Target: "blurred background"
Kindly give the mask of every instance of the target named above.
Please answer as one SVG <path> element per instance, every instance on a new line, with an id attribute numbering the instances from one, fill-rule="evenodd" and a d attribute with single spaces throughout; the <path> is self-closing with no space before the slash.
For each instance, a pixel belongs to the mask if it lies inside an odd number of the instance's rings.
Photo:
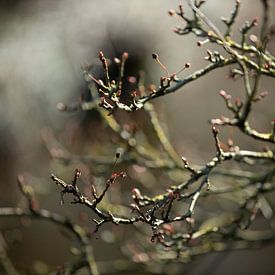
<path id="1" fill-rule="evenodd" d="M 191 62 L 191 68 L 182 73 L 182 77 L 206 65 L 206 51 L 211 45 L 197 47 L 197 39 L 192 35 L 181 37 L 172 32 L 173 27 L 182 24 L 178 19 L 169 17 L 167 10 L 176 8 L 180 1 L 156 0 L 147 1 L 143 0 L 136 1 L 86 0 L 79 1 L 67 0 L 0 0 L 0 172 L 0 206 L 9 206 L 24 205 L 20 194 L 17 189 L 16 176 L 23 173 L 33 185 L 43 207 L 76 218 L 81 207 L 67 206 L 60 208 L 58 190 L 51 181 L 49 176 L 51 172 L 61 173 L 67 180 L 71 179 L 76 164 L 72 163 L 64 165 L 52 159 L 45 145 L 45 136 L 53 136 L 71 152 L 75 154 L 97 154 L 101 152 L 100 146 L 104 146 L 109 143 L 108 135 L 96 113 L 91 111 L 87 112 L 65 113 L 59 112 L 56 107 L 58 102 L 70 103 L 79 99 L 81 95 L 87 96 L 89 92 L 81 70 L 81 65 L 98 63 L 98 53 L 101 49 L 107 57 L 113 58 L 125 51 L 129 52 L 128 72 L 134 74 L 140 70 L 145 71 L 146 83 L 158 83 L 160 77 L 164 74 L 160 67 L 154 63 L 151 56 L 152 52 L 158 53 L 161 60 L 171 72 L 178 71 L 187 62 Z M 215 147 L 208 120 L 228 113 L 218 93 L 222 89 L 236 97 L 243 97 L 242 80 L 233 81 L 228 77 L 230 69 L 226 68 L 212 73 L 186 86 L 175 93 L 158 99 L 153 102 L 175 148 L 179 155 L 183 155 L 192 163 L 203 164 L 213 156 Z M 8 244 L 8 253 L 22 274 L 44 274 L 72 257 L 69 250 L 70 240 L 63 237 L 54 226 L 44 222 L 34 222 L 29 226 L 23 226 L 15 219 L 0 219 L 0 227 Z M 200 257 L 193 262 L 181 265 L 175 265 L 173 269 L 160 265 L 156 272 L 160 274 L 268 274 L 275 274 L 274 256 L 275 246 L 271 245 L 264 248 L 242 252 L 227 252 Z M 270 122 L 274 117 L 274 80 L 265 77 L 260 90 L 269 92 L 269 97 L 257 104 L 250 118 L 252 123 L 259 131 L 270 131 Z M 94 241 L 97 261 L 104 261 L 122 257 L 117 245 L 112 244 L 113 233 L 111 228 Z M 220 27 L 224 27 L 218 19 L 222 16 L 228 16 L 234 5 L 234 1 L 209 0 L 202 10 Z M 241 11 L 235 26 L 237 39 L 238 29 L 246 19 L 261 18 L 261 3 L 257 0 L 242 0 Z M 242 149 L 261 150 L 263 144 L 243 137 L 237 130 L 224 129 L 221 136 L 225 138 L 231 137 Z M 140 127 L 147 124 L 140 113 L 131 115 L 120 114 L 122 121 L 134 121 Z M 274 53 L 275 39 L 269 43 L 270 51 Z M 91 168 L 81 164 L 84 170 Z M 275 14 L 273 4 L 272 17 Z M 254 30 L 256 35 L 259 27 Z"/>

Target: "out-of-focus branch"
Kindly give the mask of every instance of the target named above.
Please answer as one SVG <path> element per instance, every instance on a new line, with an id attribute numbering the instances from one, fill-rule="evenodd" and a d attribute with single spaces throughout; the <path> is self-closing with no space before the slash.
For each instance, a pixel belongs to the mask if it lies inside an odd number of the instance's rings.
<path id="1" fill-rule="evenodd" d="M 6 207 L 0 208 L 0 217 L 28 217 L 32 219 L 38 219 L 45 220 L 52 223 L 56 224 L 71 232 L 75 237 L 79 244 L 81 253 L 79 261 L 83 262 L 85 264 L 81 265 L 77 263 L 70 265 L 66 268 L 66 274 L 75 274 L 77 270 L 84 265 L 88 270 L 89 274 L 94 275 L 99 274 L 94 258 L 93 253 L 93 249 L 90 243 L 90 240 L 88 235 L 82 227 L 72 222 L 66 217 L 64 217 L 56 213 L 53 213 L 45 209 L 41 209 L 38 204 L 38 202 L 34 196 L 34 192 L 31 186 L 25 181 L 24 177 L 20 175 L 18 178 L 18 183 L 21 191 L 24 196 L 27 200 L 29 207 L 25 210 L 21 208 Z M 77 265 L 79 268 L 75 268 Z"/>

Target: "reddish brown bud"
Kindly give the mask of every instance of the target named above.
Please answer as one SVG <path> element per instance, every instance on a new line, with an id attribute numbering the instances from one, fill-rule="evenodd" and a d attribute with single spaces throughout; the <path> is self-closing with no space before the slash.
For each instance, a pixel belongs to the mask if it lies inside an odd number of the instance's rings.
<path id="1" fill-rule="evenodd" d="M 212 129 L 213 132 L 216 136 L 219 132 L 219 131 L 213 124 Z"/>
<path id="2" fill-rule="evenodd" d="M 270 69 L 270 65 L 267 63 L 264 64 L 264 69 L 269 70 Z"/>
<path id="3" fill-rule="evenodd" d="M 181 28 L 179 27 L 175 27 L 175 29 L 174 27 L 172 31 L 175 33 L 180 33 Z"/>
<path id="4" fill-rule="evenodd" d="M 20 173 L 17 177 L 17 182 L 18 180 L 19 185 L 23 186 L 25 183 L 25 179 L 23 175 L 21 174 Z"/>
<path id="5" fill-rule="evenodd" d="M 174 190 L 169 189 L 167 190 L 168 194 L 168 197 L 173 198 L 174 198 L 174 194 L 175 195 L 173 191 Z"/>
<path id="6" fill-rule="evenodd" d="M 261 92 L 260 92 L 259 96 L 262 98 L 266 97 L 268 95 L 268 91 L 263 91 Z"/>
<path id="7" fill-rule="evenodd" d="M 141 198 L 141 193 L 139 189 L 137 188 L 133 188 L 132 191 L 132 195 L 133 197 L 138 199 Z"/>
<path id="8" fill-rule="evenodd" d="M 61 102 L 59 102 L 58 104 L 57 102 L 56 108 L 60 111 L 65 111 L 67 109 L 67 105 Z"/>
<path id="9" fill-rule="evenodd" d="M 135 84 L 137 81 L 136 77 L 132 76 L 129 76 L 127 79 L 128 82 L 132 84 Z"/>
<path id="10" fill-rule="evenodd" d="M 163 228 L 166 234 L 170 234 L 175 232 L 175 231 L 174 227 L 170 224 L 165 224 L 164 223 Z"/>
<path id="11" fill-rule="evenodd" d="M 208 38 L 202 41 L 198 41 L 197 44 L 199 47 L 209 42 L 209 39 Z"/>
<path id="12" fill-rule="evenodd" d="M 137 97 L 137 91 L 135 89 L 131 94 L 131 95 L 133 98 Z"/>
<path id="13" fill-rule="evenodd" d="M 111 178 L 112 179 L 114 179 L 118 177 L 118 174 L 116 173 L 112 173 Z"/>
<path id="14" fill-rule="evenodd" d="M 130 207 L 134 210 L 140 211 L 140 208 L 138 207 L 139 206 L 133 203 L 132 204 L 131 202 Z"/>
<path id="15" fill-rule="evenodd" d="M 81 171 L 79 169 L 75 169 L 75 173 L 77 179 L 78 178 L 81 176 Z"/>
<path id="16" fill-rule="evenodd" d="M 104 59 L 104 55 L 102 51 L 100 51 L 99 54 L 99 59 L 102 60 Z"/>
<path id="17" fill-rule="evenodd" d="M 210 119 L 212 120 L 210 121 L 212 125 L 221 124 L 224 122 L 220 119 L 218 118 L 214 119 Z"/>
<path id="18" fill-rule="evenodd" d="M 120 64 L 121 62 L 119 58 L 115 57 L 114 60 L 114 61 L 116 64 Z"/>
<path id="19" fill-rule="evenodd" d="M 241 102 L 240 98 L 236 98 L 235 103 L 237 107 L 241 107 L 242 106 L 242 102 Z"/>
<path id="20" fill-rule="evenodd" d="M 229 137 L 227 142 L 229 147 L 232 147 L 234 144 L 233 140 L 230 138 Z"/>
<path id="21" fill-rule="evenodd" d="M 258 37 L 256 35 L 252 34 L 248 36 L 250 37 L 249 38 L 251 42 L 256 43 L 258 42 Z"/>
<path id="22" fill-rule="evenodd" d="M 100 79 L 99 78 L 98 82 L 102 87 L 104 84 L 104 82 Z"/>
<path id="23" fill-rule="evenodd" d="M 191 66 L 191 62 L 190 64 L 189 62 L 185 64 L 185 68 L 190 68 Z"/>
<path id="24" fill-rule="evenodd" d="M 120 172 L 119 176 L 125 178 L 127 176 L 126 172 Z"/>
<path id="25" fill-rule="evenodd" d="M 186 218 L 186 222 L 193 226 L 195 221 L 194 218 L 188 217 Z"/>
<path id="26" fill-rule="evenodd" d="M 129 56 L 128 52 L 124 52 L 122 55 L 122 59 L 123 61 L 127 60 Z"/>
<path id="27" fill-rule="evenodd" d="M 174 16 L 175 15 L 175 11 L 173 10 L 169 10 L 168 13 L 170 16 Z"/>
<path id="28" fill-rule="evenodd" d="M 151 92 L 155 92 L 156 90 L 156 86 L 154 84 L 150 84 L 148 88 L 149 91 Z"/>
<path id="29" fill-rule="evenodd" d="M 39 207 L 39 203 L 35 198 L 31 198 L 30 201 L 30 208 L 33 209 L 38 209 Z"/>
<path id="30" fill-rule="evenodd" d="M 158 59 L 158 54 L 154 53 L 152 53 L 152 58 L 154 59 Z"/>
<path id="31" fill-rule="evenodd" d="M 227 94 L 224 90 L 222 90 L 219 92 L 222 97 L 227 100 L 231 99 L 231 95 Z"/>
<path id="32" fill-rule="evenodd" d="M 222 90 L 219 92 L 221 96 L 225 97 L 226 96 L 226 92 L 223 90 Z"/>
<path id="33" fill-rule="evenodd" d="M 80 222 L 84 222 L 87 221 L 88 217 L 88 214 L 82 211 L 79 213 L 79 218 Z"/>
<path id="34" fill-rule="evenodd" d="M 253 26 L 257 26 L 259 21 L 259 18 L 257 17 L 255 17 L 252 22 Z"/>

